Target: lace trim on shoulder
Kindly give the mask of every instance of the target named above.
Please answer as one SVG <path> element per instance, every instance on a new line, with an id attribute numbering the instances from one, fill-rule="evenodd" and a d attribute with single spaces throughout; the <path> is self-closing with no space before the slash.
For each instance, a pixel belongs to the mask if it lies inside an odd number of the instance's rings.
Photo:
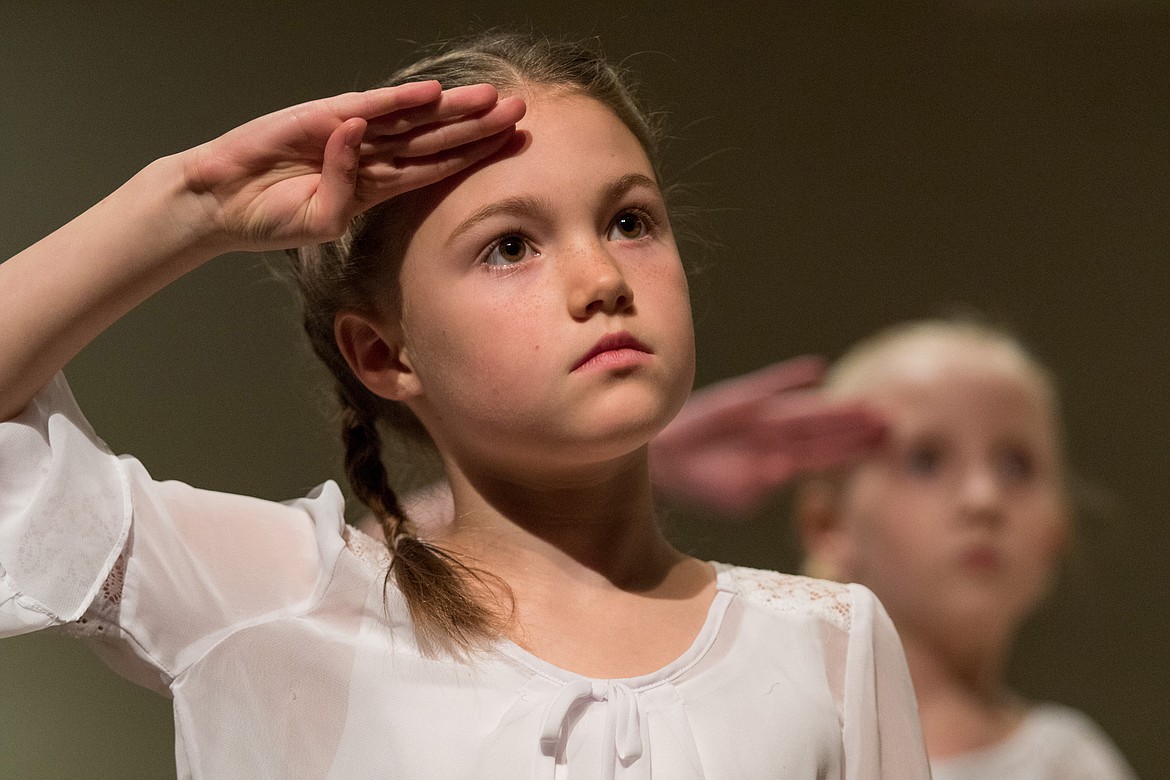
<path id="1" fill-rule="evenodd" d="M 60 627 L 64 633 L 79 637 L 102 637 L 118 623 L 125 580 L 126 556 L 124 551 L 117 559 L 90 606 L 78 620 Z"/>
<path id="2" fill-rule="evenodd" d="M 343 538 L 348 549 L 358 558 L 377 570 L 384 570 L 390 565 L 390 551 L 383 542 L 374 539 L 355 527 L 347 524 L 343 530 Z"/>
<path id="3" fill-rule="evenodd" d="M 782 614 L 810 614 L 826 620 L 846 632 L 850 630 L 852 598 L 848 586 L 840 583 L 772 571 L 717 564 L 717 568 L 729 576 L 735 590 L 751 602 Z"/>

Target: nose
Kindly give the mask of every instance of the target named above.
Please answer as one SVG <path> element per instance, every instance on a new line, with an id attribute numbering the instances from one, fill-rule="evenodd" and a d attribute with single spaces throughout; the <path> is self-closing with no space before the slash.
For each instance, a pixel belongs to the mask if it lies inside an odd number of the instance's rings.
<path id="1" fill-rule="evenodd" d="M 997 522 L 1001 518 L 1004 487 L 992 468 L 979 465 L 972 465 L 965 470 L 961 478 L 959 498 L 965 516 L 973 520 L 986 523 Z"/>
<path id="2" fill-rule="evenodd" d="M 565 274 L 568 278 L 568 304 L 571 315 L 576 319 L 583 320 L 598 314 L 617 314 L 633 310 L 633 292 L 620 265 L 602 244 L 594 242 L 567 257 Z"/>

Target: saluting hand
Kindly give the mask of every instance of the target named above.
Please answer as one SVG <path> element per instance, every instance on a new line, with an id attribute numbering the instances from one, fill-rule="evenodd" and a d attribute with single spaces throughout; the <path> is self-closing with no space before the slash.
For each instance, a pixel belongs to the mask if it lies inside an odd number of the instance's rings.
<path id="1" fill-rule="evenodd" d="M 483 84 L 444 90 L 433 80 L 346 94 L 297 105 L 257 118 L 181 155 L 187 188 L 204 217 L 183 220 L 202 229 L 220 251 L 275 249 L 327 241 L 341 236 L 352 217 L 386 199 L 437 182 L 490 155 L 504 145 L 526 108 L 519 97 L 500 99 L 494 86 Z"/>
<path id="2" fill-rule="evenodd" d="M 833 467 L 855 460 L 874 448 L 884 437 L 885 422 L 861 403 L 834 399 L 815 389 L 824 374 L 824 364 L 819 358 L 803 357 L 775 364 L 748 375 L 727 380 L 694 393 L 679 414 L 650 444 L 651 481 L 664 493 L 731 514 L 748 512 L 789 481 L 804 473 Z"/>

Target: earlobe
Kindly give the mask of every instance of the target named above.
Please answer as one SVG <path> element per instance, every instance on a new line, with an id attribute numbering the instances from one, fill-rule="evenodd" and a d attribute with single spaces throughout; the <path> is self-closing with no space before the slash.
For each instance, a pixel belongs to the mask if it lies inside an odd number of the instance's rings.
<path id="1" fill-rule="evenodd" d="M 399 329 L 389 327 L 365 314 L 351 311 L 342 311 L 336 315 L 334 323 L 335 339 L 341 353 L 354 373 L 364 386 L 377 396 L 396 401 L 404 401 L 421 393 L 421 386 L 402 345 Z"/>

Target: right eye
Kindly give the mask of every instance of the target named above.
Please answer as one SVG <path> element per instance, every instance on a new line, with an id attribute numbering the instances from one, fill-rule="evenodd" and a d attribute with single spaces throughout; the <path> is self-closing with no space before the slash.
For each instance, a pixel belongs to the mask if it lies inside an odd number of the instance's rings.
<path id="1" fill-rule="evenodd" d="M 531 250 L 524 236 L 517 234 L 510 234 L 499 238 L 489 250 L 483 262 L 490 266 L 504 266 L 513 265 L 530 256 Z"/>

